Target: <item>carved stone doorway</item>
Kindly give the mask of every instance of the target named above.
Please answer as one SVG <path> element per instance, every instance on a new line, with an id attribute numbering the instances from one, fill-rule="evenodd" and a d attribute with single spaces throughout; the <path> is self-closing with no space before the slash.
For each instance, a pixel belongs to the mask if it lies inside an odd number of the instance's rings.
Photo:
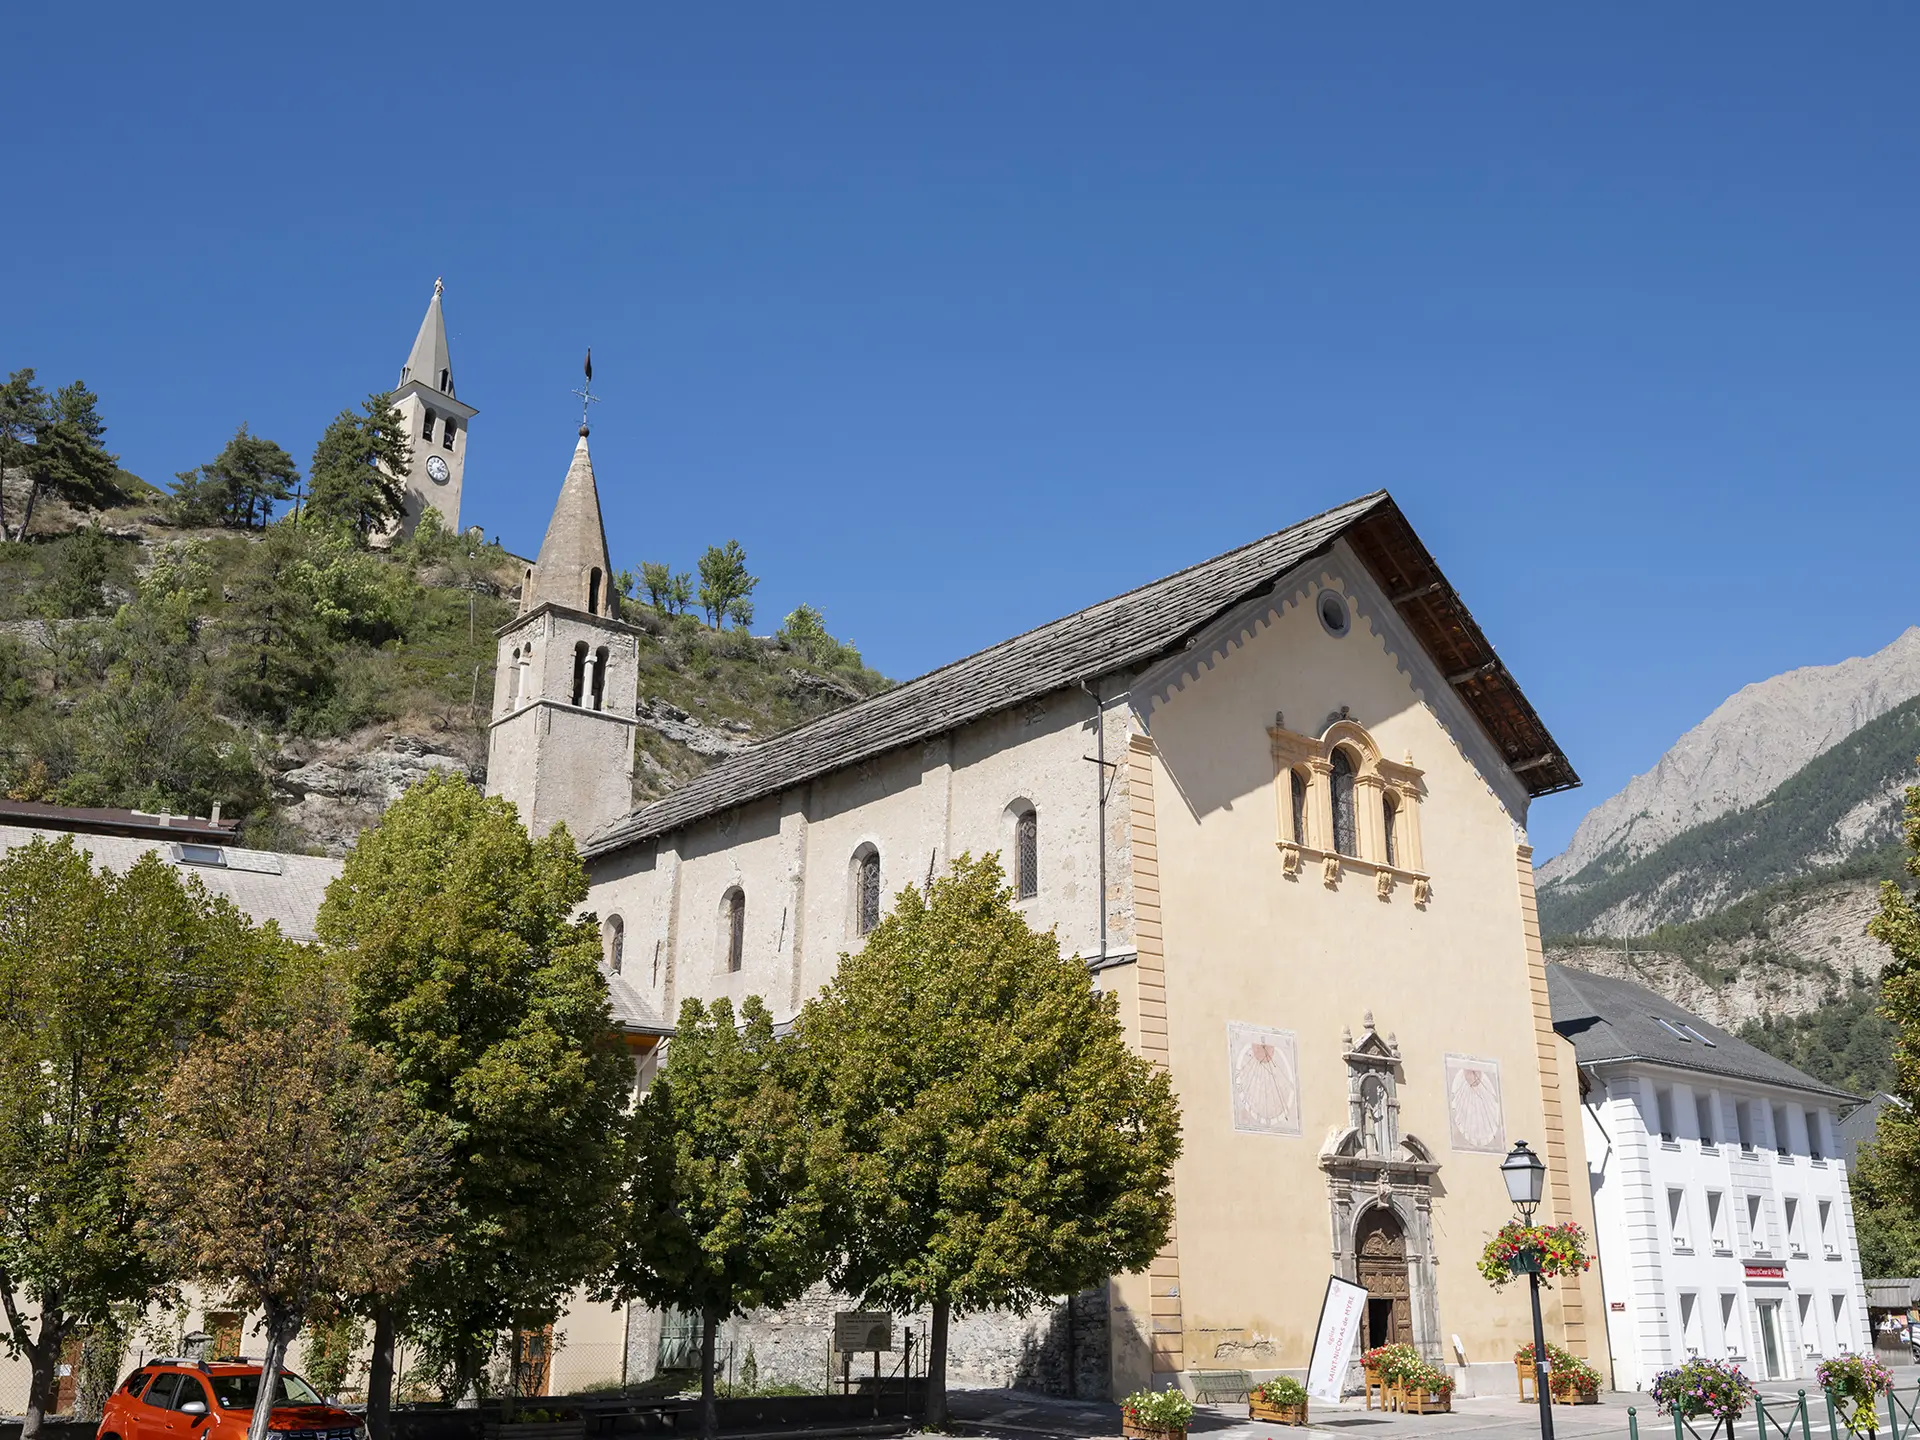
<path id="1" fill-rule="evenodd" d="M 1368 1211 L 1356 1227 L 1355 1252 L 1355 1272 L 1358 1283 L 1368 1291 L 1366 1349 L 1392 1343 L 1411 1343 L 1414 1339 L 1411 1309 L 1411 1292 L 1404 1230 L 1392 1212 L 1381 1206 Z"/>

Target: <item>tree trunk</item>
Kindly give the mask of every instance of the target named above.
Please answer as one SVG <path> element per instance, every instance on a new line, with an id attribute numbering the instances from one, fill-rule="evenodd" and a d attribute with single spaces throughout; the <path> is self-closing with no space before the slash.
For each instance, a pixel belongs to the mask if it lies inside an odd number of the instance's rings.
<path id="1" fill-rule="evenodd" d="M 259 1389 L 248 1432 L 248 1440 L 265 1440 L 287 1352 L 300 1327 L 298 1320 L 269 1311 L 267 1317 L 267 1348 L 263 1363 Z"/>
<path id="2" fill-rule="evenodd" d="M 925 1424 L 929 1430 L 944 1431 L 948 1424 L 948 1414 L 945 1372 L 947 1353 L 950 1302 L 944 1299 L 935 1301 L 932 1307 L 926 1369 L 927 1380 Z"/>
<path id="3" fill-rule="evenodd" d="M 381 1303 L 373 1310 L 373 1328 L 366 1419 L 370 1440 L 390 1440 L 390 1415 L 396 1339 L 396 1321 L 390 1306 Z"/>
<path id="4" fill-rule="evenodd" d="M 701 1360 L 702 1376 L 700 1434 L 703 1440 L 711 1440 L 717 1432 L 717 1406 L 715 1384 L 716 1339 L 718 1318 L 714 1312 L 702 1312 Z"/>
<path id="5" fill-rule="evenodd" d="M 38 1338 L 27 1348 L 30 1367 L 28 1396 L 21 1429 L 22 1440 L 35 1440 L 55 1403 L 58 1389 L 58 1367 L 69 1324 L 67 1317 L 56 1307 L 42 1306 Z"/>
<path id="6" fill-rule="evenodd" d="M 30 475 L 28 485 L 28 493 L 22 519 L 15 533 L 15 541 L 25 542 L 40 487 L 38 480 Z"/>

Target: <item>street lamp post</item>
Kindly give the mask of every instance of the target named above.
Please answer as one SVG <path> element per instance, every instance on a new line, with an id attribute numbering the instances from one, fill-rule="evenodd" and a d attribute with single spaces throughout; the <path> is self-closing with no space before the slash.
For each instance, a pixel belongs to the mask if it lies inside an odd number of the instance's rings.
<path id="1" fill-rule="evenodd" d="M 1516 1270 L 1524 1269 L 1528 1276 L 1531 1297 L 1537 1396 L 1542 1440 L 1553 1440 L 1554 1432 L 1551 1404 L 1549 1359 L 1544 1337 L 1540 1297 L 1540 1269 L 1543 1256 L 1536 1249 L 1524 1248 L 1515 1262 Z M 1524 1224 L 1531 1226 L 1533 1214 L 1544 1193 L 1545 1165 L 1523 1140 L 1517 1142 L 1500 1167 L 1511 1199 L 1520 1212 Z"/>

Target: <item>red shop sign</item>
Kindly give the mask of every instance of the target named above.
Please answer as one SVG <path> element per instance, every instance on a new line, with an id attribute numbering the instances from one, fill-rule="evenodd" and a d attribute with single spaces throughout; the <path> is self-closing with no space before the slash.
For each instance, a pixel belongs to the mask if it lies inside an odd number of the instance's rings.
<path id="1" fill-rule="evenodd" d="M 1746 1278 L 1750 1280 L 1761 1279 L 1785 1279 L 1785 1265 L 1747 1262 L 1744 1266 Z"/>

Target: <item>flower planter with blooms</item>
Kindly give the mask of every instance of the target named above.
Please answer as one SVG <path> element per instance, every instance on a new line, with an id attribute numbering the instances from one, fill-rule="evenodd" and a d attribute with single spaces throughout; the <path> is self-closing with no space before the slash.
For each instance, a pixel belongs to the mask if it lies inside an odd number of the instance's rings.
<path id="1" fill-rule="evenodd" d="M 1561 1403 L 1578 1404 L 1597 1403 L 1600 1378 L 1598 1371 L 1570 1352 L 1548 1341 L 1549 1378 L 1548 1384 L 1550 1396 Z M 1531 1382 L 1536 1375 L 1533 1345 L 1529 1342 L 1515 1351 L 1514 1358 L 1516 1369 L 1523 1382 Z M 1522 1383 L 1522 1400 L 1529 1399 Z"/>
<path id="2" fill-rule="evenodd" d="M 1157 1391 L 1136 1391 L 1123 1401 L 1123 1434 L 1136 1440 L 1183 1440 L 1194 1412 L 1193 1402 L 1179 1389 Z"/>
<path id="3" fill-rule="evenodd" d="M 1484 1278 L 1497 1289 L 1530 1270 L 1517 1267 L 1526 1257 L 1537 1256 L 1542 1285 L 1547 1285 L 1550 1278 L 1580 1274 L 1590 1268 L 1592 1261 L 1587 1249 L 1587 1236 L 1576 1223 L 1551 1226 L 1534 1226 L 1515 1221 L 1507 1224 L 1486 1244 L 1477 1267 Z"/>
<path id="4" fill-rule="evenodd" d="M 1755 1394 L 1754 1386 L 1734 1363 L 1719 1360 L 1693 1359 L 1684 1365 L 1656 1374 L 1650 1388 L 1661 1415 L 1673 1414 L 1687 1421 L 1706 1417 L 1725 1424 L 1731 1434 L 1732 1424 L 1744 1414 Z"/>
<path id="5" fill-rule="evenodd" d="M 1287 1425 L 1304 1426 L 1308 1423 L 1308 1393 L 1300 1381 L 1284 1376 L 1263 1383 L 1253 1388 L 1249 1397 L 1251 1420 Z"/>
<path id="6" fill-rule="evenodd" d="M 1878 1398 L 1892 1390 L 1892 1378 L 1889 1371 L 1878 1361 L 1866 1356 L 1846 1355 L 1824 1361 L 1816 1370 L 1816 1381 L 1833 1399 L 1849 1432 L 1856 1435 L 1876 1432 Z"/>
<path id="7" fill-rule="evenodd" d="M 1414 1362 L 1403 1369 L 1399 1379 L 1401 1407 L 1405 1412 L 1418 1414 L 1450 1412 L 1455 1381 L 1447 1371 L 1417 1357 Z"/>

